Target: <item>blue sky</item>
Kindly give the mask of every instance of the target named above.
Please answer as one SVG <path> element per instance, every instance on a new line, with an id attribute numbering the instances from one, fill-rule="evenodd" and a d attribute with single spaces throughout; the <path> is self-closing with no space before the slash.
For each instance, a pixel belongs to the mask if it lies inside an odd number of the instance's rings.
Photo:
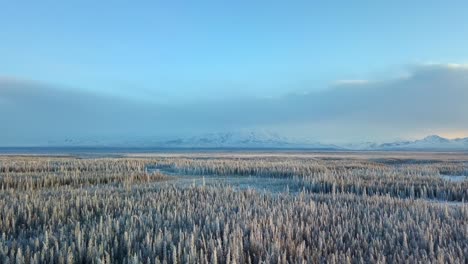
<path id="1" fill-rule="evenodd" d="M 75 88 L 126 94 L 134 96 L 152 94 L 156 97 L 174 97 L 181 98 L 254 95 L 259 96 L 273 96 L 291 92 L 325 88 L 327 84 L 338 79 L 369 79 L 381 71 L 393 71 L 400 65 L 425 62 L 460 62 L 468 44 L 467 1 L 441 1 L 350 1 L 346 4 L 342 1 L 318 3 L 314 1 L 232 1 L 228 4 L 223 1 L 140 1 L 136 3 L 132 1 L 3 1 L 0 16 L 2 40 L 0 44 L 1 74 L 5 75 L 57 84 Z"/>
<path id="2" fill-rule="evenodd" d="M 111 96 L 148 104 L 172 106 L 184 104 L 195 105 L 204 102 L 215 102 L 277 98 L 331 89 L 342 80 L 390 80 L 404 76 L 421 65 L 454 63 L 463 65 L 467 60 L 468 34 L 467 1 L 232 1 L 100 1 L 0 1 L 0 78 L 33 82 L 66 90 L 90 93 L 96 96 Z M 444 130 L 434 125 L 409 133 L 395 132 L 395 137 L 420 134 L 427 130 Z M 213 124 L 211 130 L 224 129 Z M 303 126 L 313 127 L 314 122 L 309 122 Z M 447 127 L 448 132 L 456 129 Z M 371 133 L 367 138 L 376 137 Z"/>

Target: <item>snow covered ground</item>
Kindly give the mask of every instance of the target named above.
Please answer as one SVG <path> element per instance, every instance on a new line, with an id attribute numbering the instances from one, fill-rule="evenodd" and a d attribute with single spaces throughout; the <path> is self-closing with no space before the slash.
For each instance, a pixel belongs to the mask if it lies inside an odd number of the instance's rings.
<path id="1" fill-rule="evenodd" d="M 237 175 L 227 176 L 210 175 L 212 176 L 188 175 L 181 174 L 170 169 L 148 167 L 147 169 L 148 173 L 157 172 L 172 176 L 176 180 L 169 183 L 184 187 L 195 186 L 218 186 L 242 190 L 251 189 L 260 192 L 275 194 L 283 193 L 298 194 L 303 190 L 303 185 L 301 181 L 293 179 L 287 178 L 260 177 L 256 176 L 241 176 Z M 465 205 L 467 202 L 460 202 L 441 200 L 429 199 L 425 199 L 427 202 L 450 206 L 458 206 Z M 468 180 L 468 176 L 456 175 L 441 175 L 440 177 L 447 181 L 458 182 Z"/>
<path id="2" fill-rule="evenodd" d="M 452 182 L 460 182 L 468 180 L 468 176 L 458 175 L 441 175 L 440 177 L 445 180 Z"/>
<path id="3" fill-rule="evenodd" d="M 280 193 L 284 192 L 299 193 L 303 186 L 297 181 L 293 179 L 285 178 L 262 177 L 252 176 L 239 176 L 235 175 L 229 176 L 219 176 L 215 175 L 211 176 L 187 175 L 178 174 L 172 171 L 152 168 L 148 168 L 148 172 L 160 172 L 174 177 L 176 180 L 175 184 L 182 186 L 188 186 L 193 185 L 197 186 L 208 185 L 219 185 L 232 187 L 232 188 L 241 190 L 248 189 L 253 189 L 261 192 Z"/>

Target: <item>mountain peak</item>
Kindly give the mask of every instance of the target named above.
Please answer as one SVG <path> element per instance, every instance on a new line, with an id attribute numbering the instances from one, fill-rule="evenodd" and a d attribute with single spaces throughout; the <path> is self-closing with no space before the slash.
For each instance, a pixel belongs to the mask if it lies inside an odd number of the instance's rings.
<path id="1" fill-rule="evenodd" d="M 273 132 L 261 130 L 258 131 L 254 130 L 238 130 L 240 131 L 222 132 L 212 133 L 186 138 L 182 138 L 175 140 L 168 141 L 163 143 L 164 146 L 173 147 L 189 147 L 212 148 L 302 148 L 325 149 L 338 149 L 339 147 L 332 145 L 323 144 L 306 140 L 301 140 L 285 137 Z"/>
<path id="2" fill-rule="evenodd" d="M 409 141 L 397 141 L 385 143 L 367 142 L 336 145 L 332 144 L 325 144 L 305 138 L 290 138 L 273 132 L 262 130 L 236 130 L 238 131 L 218 132 L 210 133 L 197 136 L 174 138 L 163 140 L 145 138 L 129 140 L 107 140 L 96 138 L 84 138 L 76 139 L 68 138 L 61 142 L 49 142 L 49 146 L 82 146 L 143 147 L 189 148 L 275 148 L 292 149 L 345 150 L 407 150 L 464 151 L 468 151 L 468 138 L 449 139 L 436 135 L 431 135 L 419 140 Z"/>
<path id="3" fill-rule="evenodd" d="M 430 135 L 422 139 L 422 141 L 437 142 L 447 142 L 451 140 L 444 138 L 437 135 Z"/>
<path id="4" fill-rule="evenodd" d="M 387 150 L 468 150 L 468 138 L 462 139 L 449 139 L 436 135 L 431 135 L 421 139 L 413 141 L 400 142 L 396 143 L 389 143 L 380 145 L 380 149 Z"/>

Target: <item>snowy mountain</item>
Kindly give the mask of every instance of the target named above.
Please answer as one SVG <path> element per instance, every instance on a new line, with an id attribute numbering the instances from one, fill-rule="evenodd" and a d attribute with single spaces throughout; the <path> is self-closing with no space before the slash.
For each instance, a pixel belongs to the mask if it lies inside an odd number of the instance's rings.
<path id="1" fill-rule="evenodd" d="M 186 138 L 181 138 L 164 142 L 162 145 L 168 147 L 208 148 L 299 148 L 322 149 L 339 149 L 339 146 L 319 143 L 308 140 L 301 140 L 284 137 L 274 133 L 262 131 L 261 132 L 255 131 L 240 131 L 236 132 L 214 133 Z"/>
<path id="2" fill-rule="evenodd" d="M 293 149 L 330 150 L 339 150 L 362 151 L 370 150 L 381 151 L 457 151 L 468 151 L 468 138 L 450 139 L 445 138 L 435 135 L 429 136 L 422 139 L 411 141 L 398 141 L 380 144 L 381 143 L 370 142 L 356 143 L 336 145 L 332 144 L 326 144 L 306 139 L 297 139 L 285 137 L 272 132 L 260 131 L 237 131 L 235 132 L 227 132 L 211 133 L 198 136 L 185 137 L 163 140 L 143 138 L 137 139 L 118 139 L 108 140 L 101 138 L 93 138 L 67 139 L 63 141 L 53 142 L 49 142 L 48 146 L 75 147 L 112 147 L 135 148 L 255 148 L 259 149 L 264 148 Z"/>
<path id="3" fill-rule="evenodd" d="M 379 143 L 371 142 L 362 142 L 360 143 L 350 143 L 338 145 L 343 149 L 346 150 L 371 150 L 378 149 L 380 145 Z"/>
<path id="4" fill-rule="evenodd" d="M 252 131 L 240 130 L 242 131 L 212 133 L 196 136 L 175 138 L 166 140 L 143 138 L 125 139 L 85 138 L 74 139 L 68 138 L 62 141 L 52 141 L 48 142 L 47 146 L 76 147 L 110 147 L 133 148 L 256 148 L 311 149 L 323 150 L 328 149 L 343 149 L 336 145 L 324 144 L 305 139 L 295 139 L 282 136 L 276 133 L 265 131 Z"/>
<path id="5" fill-rule="evenodd" d="M 468 138 L 450 139 L 445 138 L 435 135 L 431 135 L 419 140 L 411 141 L 403 141 L 390 143 L 386 143 L 378 145 L 373 149 L 380 150 L 448 150 L 446 151 L 455 150 L 468 150 Z"/>

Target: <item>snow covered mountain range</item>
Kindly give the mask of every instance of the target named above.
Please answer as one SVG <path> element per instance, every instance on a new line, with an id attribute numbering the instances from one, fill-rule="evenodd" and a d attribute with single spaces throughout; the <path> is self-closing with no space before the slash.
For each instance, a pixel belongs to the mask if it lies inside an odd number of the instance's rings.
<path id="1" fill-rule="evenodd" d="M 239 132 L 221 132 L 183 138 L 178 138 L 167 140 L 150 140 L 146 139 L 122 141 L 116 140 L 111 141 L 91 139 L 67 139 L 62 142 L 50 142 L 49 145 L 58 146 L 70 146 L 77 147 L 82 146 L 105 147 L 140 147 L 163 148 L 251 148 L 256 149 L 267 148 L 290 149 L 340 150 L 393 150 L 436 151 L 468 151 L 468 138 L 448 139 L 436 135 L 428 136 L 422 139 L 411 141 L 399 141 L 387 143 L 378 143 L 370 142 L 347 144 L 327 144 L 305 139 L 295 139 L 282 136 L 275 133 L 252 131 L 241 131 Z"/>
<path id="2" fill-rule="evenodd" d="M 134 147 L 163 148 L 286 148 L 331 149 L 339 149 L 339 146 L 319 143 L 310 140 L 287 138 L 274 133 L 262 131 L 237 131 L 235 132 L 227 132 L 211 133 L 198 136 L 186 137 L 182 137 L 165 140 L 142 139 L 124 140 L 115 139 L 110 140 L 91 138 L 86 138 L 74 139 L 70 138 L 60 141 L 48 142 L 48 146 L 65 146 L 79 147 L 83 146 L 102 147 Z"/>
<path id="3" fill-rule="evenodd" d="M 198 136 L 167 141 L 163 143 L 165 146 L 176 147 L 191 147 L 198 148 L 196 147 L 209 148 L 300 148 L 323 149 L 336 149 L 340 147 L 333 145 L 325 144 L 308 140 L 301 140 L 284 137 L 277 134 L 268 132 L 241 131 L 239 132 L 215 133 Z"/>
<path id="4" fill-rule="evenodd" d="M 468 150 L 468 138 L 447 139 L 436 135 L 431 135 L 419 140 L 411 141 L 404 141 L 388 143 L 381 144 L 377 146 L 377 149 L 390 150 Z"/>
<path id="5" fill-rule="evenodd" d="M 202 136 L 180 139 L 164 142 L 165 146 L 173 147 L 228 148 L 291 148 L 343 150 L 441 150 L 451 151 L 454 150 L 468 150 L 468 138 L 452 139 L 447 139 L 436 135 L 428 136 L 422 139 L 411 141 L 399 141 L 387 143 L 379 143 L 369 142 L 353 144 L 325 144 L 309 140 L 299 139 L 294 139 L 283 137 L 273 133 L 243 132 L 245 133 L 215 133 Z"/>

